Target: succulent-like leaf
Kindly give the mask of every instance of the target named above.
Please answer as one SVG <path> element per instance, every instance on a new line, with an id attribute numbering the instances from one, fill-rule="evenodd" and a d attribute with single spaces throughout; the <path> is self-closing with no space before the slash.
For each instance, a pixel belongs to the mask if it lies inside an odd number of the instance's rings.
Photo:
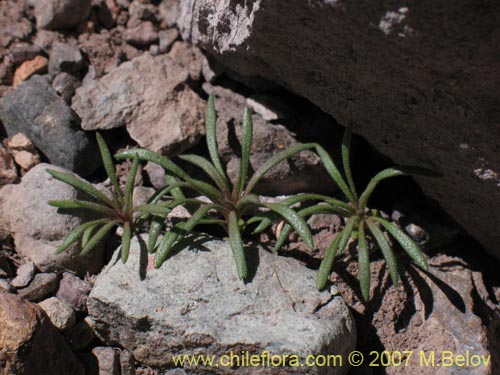
<path id="1" fill-rule="evenodd" d="M 393 284 L 396 285 L 398 284 L 399 275 L 398 270 L 397 260 L 393 251 L 387 241 L 382 232 L 372 221 L 368 219 L 366 223 L 370 231 L 373 235 L 376 241 L 382 252 L 388 266 Z"/>
<path id="2" fill-rule="evenodd" d="M 358 256 L 358 272 L 360 284 L 362 295 L 365 301 L 369 301 L 371 275 L 370 271 L 369 256 L 368 248 L 366 239 L 365 226 L 364 220 L 359 224 Z"/>
<path id="3" fill-rule="evenodd" d="M 85 247 L 91 237 L 93 232 L 97 226 L 97 224 L 95 224 L 86 229 L 83 233 L 81 243 L 82 248 Z"/>
<path id="4" fill-rule="evenodd" d="M 84 223 L 80 225 L 70 232 L 63 242 L 56 250 L 56 254 L 60 254 L 66 250 L 74 243 L 78 241 L 78 240 L 88 228 L 92 228 L 98 225 L 104 224 L 110 220 L 108 219 L 99 219 L 97 220 L 91 221 Z"/>
<path id="5" fill-rule="evenodd" d="M 133 206 L 133 194 L 134 186 L 139 164 L 139 160 L 137 156 L 133 158 L 132 164 L 130 169 L 125 187 L 125 204 L 128 209 L 132 208 Z"/>
<path id="6" fill-rule="evenodd" d="M 119 224 L 119 220 L 114 220 L 107 223 L 100 228 L 97 232 L 87 243 L 83 248 L 80 254 L 84 255 L 91 251 L 108 233 L 113 227 L 118 225 Z"/>
<path id="7" fill-rule="evenodd" d="M 165 236 L 160 243 L 154 259 L 154 267 L 159 268 L 168 257 L 172 248 L 176 241 L 185 236 L 180 233 L 188 233 L 192 231 L 201 221 L 208 212 L 215 207 L 211 204 L 207 204 L 198 208 L 196 211 L 188 221 L 176 224 Z"/>
<path id="8" fill-rule="evenodd" d="M 340 172 L 331 158 L 325 149 L 319 145 L 314 146 L 325 168 L 332 178 L 337 185 L 348 199 L 353 203 L 357 201 L 356 197 L 353 194 L 350 190 Z"/>
<path id="9" fill-rule="evenodd" d="M 269 171 L 276 166 L 281 162 L 300 152 L 305 150 L 314 148 L 317 145 L 313 143 L 309 143 L 307 144 L 299 144 L 291 147 L 276 154 L 269 159 L 262 165 L 257 169 L 249 181 L 246 187 L 244 194 L 245 195 L 250 193 L 261 178 Z"/>
<path id="10" fill-rule="evenodd" d="M 253 128 L 251 112 L 248 108 L 245 108 L 243 120 L 242 125 L 242 142 L 241 147 L 242 153 L 241 158 L 240 171 L 237 184 L 236 195 L 238 197 L 240 196 L 244 188 L 246 182 L 249 164 L 250 154 L 253 132 Z"/>
<path id="11" fill-rule="evenodd" d="M 331 243 L 326 251 L 325 255 L 321 263 L 317 276 L 317 286 L 318 290 L 322 290 L 326 285 L 338 250 L 338 246 L 342 236 L 340 231 Z"/>
<path id="12" fill-rule="evenodd" d="M 187 181 L 190 179 L 189 175 L 173 162 L 167 158 L 159 154 L 149 150 L 143 149 L 130 149 L 115 155 L 115 158 L 120 159 L 133 159 L 136 155 L 140 160 L 153 162 L 163 167 L 167 171 Z"/>
<path id="13" fill-rule="evenodd" d="M 187 161 L 195 165 L 200 168 L 214 181 L 218 188 L 222 191 L 229 191 L 230 187 L 227 179 L 225 175 L 221 175 L 213 165 L 206 159 L 200 156 L 192 154 L 187 155 L 179 155 L 179 159 Z"/>
<path id="14" fill-rule="evenodd" d="M 406 175 L 406 172 L 398 168 L 394 167 L 392 168 L 388 168 L 380 172 L 372 178 L 362 194 L 359 201 L 359 207 L 363 210 L 366 206 L 369 198 L 378 184 L 382 181 L 389 178 Z"/>
<path id="15" fill-rule="evenodd" d="M 150 228 L 147 247 L 149 253 L 153 252 L 157 242 L 159 236 L 164 227 L 165 217 L 163 216 L 156 216 L 151 219 Z"/>
<path id="16" fill-rule="evenodd" d="M 418 245 L 405 233 L 399 228 L 393 224 L 382 218 L 378 217 L 372 217 L 371 219 L 381 224 L 398 242 L 401 246 L 417 265 L 424 270 L 428 271 L 428 264 L 426 259 L 424 255 Z"/>
<path id="17" fill-rule="evenodd" d="M 343 210 L 327 205 L 322 204 L 305 208 L 299 211 L 298 210 L 298 215 L 303 218 L 307 218 L 315 214 L 336 214 L 346 216 L 345 212 Z M 290 224 L 285 224 L 278 238 L 273 251 L 278 252 L 279 250 L 287 240 L 293 229 Z"/>
<path id="18" fill-rule="evenodd" d="M 244 249 L 241 236 L 240 230 L 238 224 L 238 219 L 236 213 L 233 211 L 231 211 L 228 216 L 228 231 L 230 244 L 236 265 L 238 275 L 241 280 L 246 279 L 248 273 Z"/>
<path id="19" fill-rule="evenodd" d="M 112 209 L 106 206 L 96 203 L 86 201 L 76 200 L 51 200 L 47 203 L 54 207 L 65 209 L 83 209 L 92 211 L 97 212 L 114 218 L 115 213 Z"/>
<path id="20" fill-rule="evenodd" d="M 55 170 L 47 169 L 46 171 L 52 176 L 57 179 L 70 185 L 79 190 L 84 192 L 108 205 L 108 206 L 117 208 L 114 202 L 87 181 L 64 172 L 60 172 Z"/>
<path id="21" fill-rule="evenodd" d="M 347 181 L 351 192 L 357 200 L 357 194 L 355 185 L 352 176 L 350 160 L 350 152 L 352 125 L 351 121 L 346 128 L 344 132 L 341 149 L 342 158 L 343 166 Z"/>
<path id="22" fill-rule="evenodd" d="M 106 144 L 102 136 L 97 131 L 96 136 L 97 142 L 99 147 L 104 166 L 107 174 L 114 188 L 114 192 L 113 197 L 116 205 L 118 206 L 123 203 L 123 194 L 120 187 L 115 171 L 115 169 L 109 149 Z"/>
<path id="23" fill-rule="evenodd" d="M 225 176 L 225 173 L 219 158 L 218 148 L 216 134 L 216 127 L 217 117 L 215 109 L 215 103 L 214 96 L 210 94 L 207 104 L 206 114 L 205 118 L 206 136 L 207 145 L 209 152 L 210 157 L 215 167 L 221 176 Z"/>
<path id="24" fill-rule="evenodd" d="M 158 216 L 164 216 L 168 215 L 171 211 L 171 207 L 165 207 L 158 204 L 145 204 L 137 206 L 132 210 L 147 214 Z"/>
<path id="25" fill-rule="evenodd" d="M 291 206 L 297 203 L 301 203 L 312 200 L 318 201 L 322 201 L 331 205 L 331 206 L 338 207 L 344 210 L 353 214 L 355 213 L 355 209 L 350 205 L 343 202 L 337 199 L 324 195 L 320 194 L 308 193 L 302 193 L 293 195 L 281 201 L 280 203 L 289 206 Z"/>
<path id="26" fill-rule="evenodd" d="M 292 209 L 284 205 L 277 203 L 264 203 L 263 206 L 277 213 L 281 216 L 292 226 L 302 239 L 307 246 L 312 249 L 314 248 L 314 245 L 311 232 L 308 226 L 304 220 Z"/>
<path id="27" fill-rule="evenodd" d="M 121 253 L 121 259 L 123 263 L 126 263 L 128 259 L 130 249 L 131 241 L 131 228 L 130 223 L 126 222 L 125 221 L 123 228 L 122 240 Z"/>

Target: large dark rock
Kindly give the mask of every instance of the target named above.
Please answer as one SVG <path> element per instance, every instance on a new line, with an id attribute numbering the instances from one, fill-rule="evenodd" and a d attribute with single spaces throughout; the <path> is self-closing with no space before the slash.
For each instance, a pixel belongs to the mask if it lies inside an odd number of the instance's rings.
<path id="1" fill-rule="evenodd" d="M 191 40 L 201 46 L 230 68 L 245 76 L 261 76 L 279 83 L 310 100 L 345 125 L 352 118 L 355 130 L 397 163 L 425 166 L 440 171 L 444 177 L 436 179 L 418 179 L 425 192 L 437 201 L 476 238 L 494 254 L 500 258 L 500 188 L 500 145 L 500 87 L 497 83 L 500 72 L 500 30 L 498 24 L 500 9 L 497 3 L 472 0 L 459 0 L 452 3 L 442 0 L 426 0 L 415 3 L 341 0 L 281 1 L 183 0 L 179 22 L 184 39 Z"/>
<path id="2" fill-rule="evenodd" d="M 99 164 L 100 159 L 98 155 L 96 143 L 92 137 L 80 130 L 80 120 L 66 103 L 51 86 L 46 78 L 41 76 L 34 76 L 0 100 L 0 119 L 10 137 L 20 132 L 25 134 L 47 157 L 51 163 L 76 172 L 84 176 L 94 171 Z"/>

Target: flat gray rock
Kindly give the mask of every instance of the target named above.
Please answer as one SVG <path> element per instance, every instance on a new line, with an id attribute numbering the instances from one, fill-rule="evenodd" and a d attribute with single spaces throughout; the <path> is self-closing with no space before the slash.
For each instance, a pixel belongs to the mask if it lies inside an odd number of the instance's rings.
<path id="1" fill-rule="evenodd" d="M 355 324 L 347 307 L 335 286 L 326 291 L 318 292 L 315 286 L 316 272 L 305 267 L 298 260 L 278 256 L 254 247 L 247 249 L 251 281 L 245 284 L 238 279 L 230 247 L 227 242 L 196 238 L 192 247 L 184 249 L 174 255 L 158 270 L 152 269 L 145 247 L 140 247 L 137 238 L 133 240 L 128 262 L 124 264 L 115 256 L 108 267 L 101 273 L 89 297 L 88 304 L 89 313 L 95 322 L 94 328 L 105 344 L 113 345 L 119 344 L 132 353 L 137 361 L 148 366 L 165 368 L 173 366 L 171 355 L 195 354 L 221 355 L 230 351 L 240 353 L 243 349 L 256 354 L 267 350 L 274 354 L 296 354 L 304 361 L 306 355 L 313 353 L 329 353 L 344 354 L 354 349 L 356 340 Z M 294 368 L 293 372 L 312 374 L 345 374 L 349 370 L 347 366 L 317 369 L 308 367 Z M 230 373 L 247 373 L 249 368 L 239 368 Z M 213 367 L 211 374 L 231 370 Z M 269 367 L 269 373 L 283 369 Z"/>

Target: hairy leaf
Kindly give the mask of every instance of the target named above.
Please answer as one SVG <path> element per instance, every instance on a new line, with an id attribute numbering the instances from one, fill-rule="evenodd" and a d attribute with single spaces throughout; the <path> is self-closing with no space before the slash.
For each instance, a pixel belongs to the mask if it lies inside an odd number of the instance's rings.
<path id="1" fill-rule="evenodd" d="M 133 205 L 133 193 L 136 175 L 138 170 L 139 160 L 136 155 L 133 159 L 132 165 L 130 169 L 125 187 L 125 204 L 128 209 L 129 209 L 134 206 Z"/>
<path id="2" fill-rule="evenodd" d="M 263 206 L 277 213 L 281 216 L 292 226 L 302 239 L 307 246 L 312 249 L 314 245 L 311 232 L 305 221 L 292 209 L 284 205 L 277 203 L 264 203 Z"/>
<path id="3" fill-rule="evenodd" d="M 108 233 L 113 227 L 119 224 L 119 220 L 114 220 L 109 222 L 102 226 L 100 230 L 91 238 L 83 248 L 80 255 L 84 255 L 91 251 Z"/>
<path id="4" fill-rule="evenodd" d="M 104 206 L 100 204 L 86 201 L 74 200 L 51 200 L 47 203 L 54 207 L 65 209 L 83 209 L 92 211 L 97 212 L 114 218 L 115 212 L 111 208 Z"/>
<path id="5" fill-rule="evenodd" d="M 206 135 L 206 139 L 210 157 L 215 167 L 221 176 L 225 176 L 225 173 L 219 158 L 217 141 L 216 134 L 216 126 L 217 118 L 215 108 L 215 103 L 214 96 L 210 95 L 208 100 L 205 119 Z"/>
<path id="6" fill-rule="evenodd" d="M 393 284 L 397 286 L 399 276 L 397 262 L 396 258 L 393 251 L 388 243 L 381 230 L 370 220 L 366 220 L 366 223 L 370 231 L 373 235 L 376 241 L 382 252 L 388 266 Z"/>
<path id="7" fill-rule="evenodd" d="M 80 178 L 78 178 L 70 174 L 49 169 L 45 170 L 56 179 L 66 183 L 81 191 L 82 191 L 99 200 L 111 207 L 117 207 L 114 202 L 92 185 L 88 182 Z"/>
<path id="8" fill-rule="evenodd" d="M 92 221 L 80 225 L 70 232 L 63 242 L 56 250 L 56 254 L 60 254 L 66 250 L 74 243 L 78 241 L 78 240 L 88 228 L 92 228 L 98 225 L 104 224 L 110 220 L 108 219 L 100 219 Z"/>
<path id="9" fill-rule="evenodd" d="M 120 187 L 115 171 L 115 169 L 109 149 L 106 144 L 102 136 L 97 131 L 96 136 L 97 142 L 99 147 L 104 166 L 107 174 L 114 188 L 114 192 L 113 197 L 117 206 L 123 203 L 123 194 Z"/>
<path id="10" fill-rule="evenodd" d="M 246 188 L 244 193 L 245 195 L 250 193 L 261 178 L 269 171 L 281 162 L 287 159 L 300 152 L 305 150 L 314 148 L 317 144 L 309 143 L 307 144 L 299 144 L 282 151 L 276 154 L 269 159 L 262 165 L 258 169 L 253 175 L 249 181 Z"/>
<path id="11" fill-rule="evenodd" d="M 253 128 L 251 113 L 249 109 L 245 107 L 245 110 L 242 125 L 242 143 L 241 147 L 242 153 L 241 157 L 240 172 L 238 179 L 237 185 L 236 196 L 239 197 L 243 190 L 246 182 L 249 164 L 251 145 L 252 142 Z"/>
<path id="12" fill-rule="evenodd" d="M 428 271 L 428 264 L 426 259 L 424 255 L 418 245 L 405 233 L 401 229 L 384 219 L 379 217 L 372 217 L 372 221 L 373 220 L 381 224 L 398 242 L 402 247 L 418 266 L 424 270 Z"/>
<path id="13" fill-rule="evenodd" d="M 340 242 L 342 232 L 340 232 L 334 239 L 327 249 L 324 257 L 320 265 L 317 277 L 317 286 L 318 290 L 322 290 L 325 287 L 332 269 L 335 258 L 337 254 L 339 242 Z"/>
<path id="14" fill-rule="evenodd" d="M 365 223 L 362 221 L 359 226 L 358 256 L 358 271 L 362 295 L 365 301 L 369 301 L 370 287 L 370 281 L 371 275 L 370 271 L 369 256 L 368 248 L 366 240 L 365 227 Z"/>
<path id="15" fill-rule="evenodd" d="M 236 214 L 234 211 L 230 211 L 228 218 L 228 231 L 230 244 L 236 264 L 238 275 L 241 280 L 247 279 L 247 273 L 248 273 L 244 249 L 238 224 L 238 219 Z"/>
<path id="16" fill-rule="evenodd" d="M 350 190 L 355 198 L 357 199 L 357 194 L 355 185 L 352 176 L 350 161 L 350 148 L 351 142 L 352 122 L 350 122 L 346 128 L 344 132 L 341 149 L 343 166 L 347 181 L 349 185 Z"/>
<path id="17" fill-rule="evenodd" d="M 128 259 L 130 249 L 131 241 L 131 230 L 130 223 L 126 222 L 124 224 L 122 238 L 121 255 L 121 259 L 123 263 L 126 263 Z"/>
<path id="18" fill-rule="evenodd" d="M 227 179 L 225 175 L 221 175 L 213 165 L 206 159 L 197 155 L 192 154 L 188 155 L 180 155 L 179 158 L 183 160 L 187 161 L 195 165 L 200 168 L 214 181 L 218 188 L 222 191 L 229 191 L 230 187 Z"/>

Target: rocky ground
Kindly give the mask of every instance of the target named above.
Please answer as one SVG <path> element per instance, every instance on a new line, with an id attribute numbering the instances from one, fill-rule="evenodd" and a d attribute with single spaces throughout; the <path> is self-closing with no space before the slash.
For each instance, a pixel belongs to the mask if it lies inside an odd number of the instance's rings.
<path id="1" fill-rule="evenodd" d="M 46 174 L 47 167 L 73 171 L 99 186 L 109 186 L 100 163 L 94 132 L 99 129 L 114 152 L 137 145 L 174 157 L 185 150 L 205 155 L 203 115 L 208 95 L 215 95 L 218 114 L 218 144 L 230 178 L 235 180 L 240 156 L 241 116 L 246 105 L 251 109 L 254 128 L 251 163 L 254 170 L 278 151 L 301 142 L 320 142 L 336 159 L 343 129 L 334 119 L 309 102 L 266 80 L 244 78 L 206 57 L 200 49 L 183 41 L 175 24 L 180 11 L 176 0 L 63 0 L 18 1 L 2 0 L 0 4 L 0 345 L 0 374 L 70 374 L 105 375 L 210 373 L 214 370 L 168 369 L 167 353 L 224 353 L 231 350 L 346 353 L 356 348 L 369 357 L 371 351 L 469 351 L 479 355 L 493 355 L 490 365 L 476 368 L 424 368 L 410 361 L 411 374 L 497 374 L 500 370 L 500 261 L 492 257 L 418 188 L 410 178 L 386 184 L 374 198 L 374 203 L 422 245 L 432 268 L 427 274 L 407 264 L 399 287 L 392 286 L 382 259 L 373 251 L 371 302 L 363 303 L 358 286 L 356 254 L 353 248 L 335 264 L 331 289 L 318 293 L 314 287 L 314 271 L 331 240 L 345 224 L 341 217 L 317 215 L 308 220 L 314 232 L 316 250 L 310 251 L 293 234 L 279 257 L 267 253 L 280 226 L 246 240 L 260 240 L 262 247 L 251 245 L 253 282 L 242 285 L 232 272 L 232 260 L 223 242 L 197 238 L 159 271 L 151 270 L 138 238 L 134 243 L 131 259 L 126 265 L 114 262 L 120 238 L 114 236 L 83 258 L 76 246 L 60 256 L 53 251 L 73 228 L 91 217 L 62 215 L 45 203 L 50 199 L 78 199 L 78 192 Z M 304 152 L 269 172 L 257 188 L 264 197 L 311 191 L 335 194 L 335 189 L 315 153 Z M 390 161 L 373 151 L 365 140 L 356 138 L 353 147 L 355 178 L 361 184 Z M 163 170 L 150 162 L 141 168 L 134 200 L 143 200 L 165 183 Z M 351 374 L 407 374 L 407 367 L 358 367 Z M 123 184 L 130 165 L 121 161 L 116 168 Z M 346 373 L 347 367 L 330 370 L 332 374 Z"/>

